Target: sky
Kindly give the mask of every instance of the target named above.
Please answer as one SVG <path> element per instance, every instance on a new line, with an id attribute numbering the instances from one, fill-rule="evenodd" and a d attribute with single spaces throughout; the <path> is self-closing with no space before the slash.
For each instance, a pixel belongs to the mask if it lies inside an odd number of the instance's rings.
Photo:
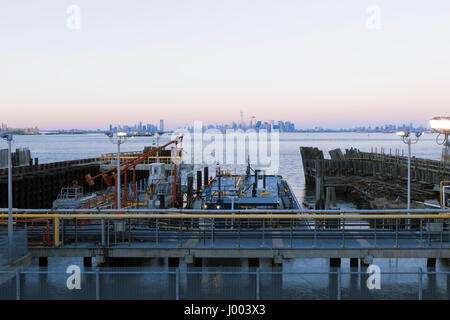
<path id="1" fill-rule="evenodd" d="M 167 128 L 193 124 L 194 120 L 201 120 L 206 124 L 226 123 L 239 120 L 241 110 L 247 122 L 253 114 L 258 120 L 290 120 L 300 128 L 326 127 L 339 128 L 366 125 L 413 123 L 424 126 L 434 116 L 450 116 L 450 0 L 317 0 L 313 1 L 291 0 L 163 0 L 157 1 L 69 0 L 0 0 L 0 120 L 12 127 L 38 127 L 44 129 L 83 129 L 106 128 L 111 124 L 158 123 L 163 118 Z M 71 9 L 74 4 L 80 15 Z"/>

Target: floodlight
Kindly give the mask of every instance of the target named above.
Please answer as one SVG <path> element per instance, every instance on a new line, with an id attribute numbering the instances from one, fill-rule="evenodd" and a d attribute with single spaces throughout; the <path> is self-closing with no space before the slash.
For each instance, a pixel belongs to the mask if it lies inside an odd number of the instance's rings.
<path id="1" fill-rule="evenodd" d="M 430 127 L 435 131 L 442 133 L 450 133 L 450 117 L 435 117 L 430 120 L 429 121 Z"/>

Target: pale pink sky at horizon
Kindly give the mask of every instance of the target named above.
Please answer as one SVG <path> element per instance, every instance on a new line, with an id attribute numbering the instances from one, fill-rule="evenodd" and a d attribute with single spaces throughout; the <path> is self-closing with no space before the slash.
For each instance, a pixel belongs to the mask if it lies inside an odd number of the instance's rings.
<path id="1" fill-rule="evenodd" d="M 44 0 L 37 2 L 17 0 L 3 3 L 0 13 L 0 49 L 2 53 L 0 87 L 1 121 L 12 127 L 37 126 L 42 129 L 106 129 L 108 125 L 144 123 L 158 124 L 162 118 L 168 128 L 192 124 L 197 119 L 207 124 L 226 123 L 238 119 L 242 110 L 247 122 L 253 114 L 259 121 L 288 120 L 303 128 L 324 127 L 337 128 L 367 125 L 415 123 L 423 126 L 435 115 L 449 116 L 450 106 L 450 43 L 448 33 L 450 26 L 450 2 L 442 0 L 425 2 L 420 0 L 374 1 L 354 0 L 334 1 L 330 0 L 238 1 L 175 0 L 159 1 L 58 1 Z M 81 10 L 81 30 L 71 30 L 66 27 L 67 6 L 77 4 Z M 366 26 L 368 5 L 381 7 L 381 30 L 369 30 Z"/>

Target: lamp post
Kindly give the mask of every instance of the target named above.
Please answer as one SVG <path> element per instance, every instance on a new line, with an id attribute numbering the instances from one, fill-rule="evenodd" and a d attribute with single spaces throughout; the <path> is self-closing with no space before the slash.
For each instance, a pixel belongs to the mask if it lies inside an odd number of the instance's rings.
<path id="1" fill-rule="evenodd" d="M 444 149 L 443 152 L 443 162 L 444 172 L 446 172 L 449 155 L 448 150 L 450 146 L 449 138 L 450 132 L 450 117 L 435 117 L 429 120 L 430 127 L 439 134 L 436 138 L 437 145 L 442 145 Z M 444 138 L 442 141 L 438 141 L 442 134 Z M 445 206 L 444 202 L 441 204 Z M 440 201 L 444 201 L 441 198 Z M 444 192 L 443 195 L 444 198 Z"/>
<path id="2" fill-rule="evenodd" d="M 13 235 L 13 227 L 12 206 L 13 202 L 12 193 L 12 164 L 11 145 L 13 137 L 11 133 L 3 133 L 1 136 L 4 140 L 8 142 L 8 257 L 9 263 L 12 263 Z"/>
<path id="3" fill-rule="evenodd" d="M 411 202 L 411 144 L 416 144 L 419 140 L 420 136 L 424 133 L 422 132 L 416 132 L 414 136 L 415 136 L 414 140 L 411 136 L 410 132 L 401 131 L 396 133 L 397 135 L 401 137 L 403 142 L 408 145 L 408 172 L 407 193 L 407 209 L 410 210 Z M 409 221 L 408 222 L 408 229 L 410 228 Z M 408 212 L 408 216 L 410 214 L 409 210 Z"/>
<path id="4" fill-rule="evenodd" d="M 159 143 L 160 135 L 164 134 L 162 133 L 164 132 L 157 132 L 156 135 L 156 148 L 159 148 Z M 159 163 L 159 150 L 156 155 L 157 157 L 156 162 Z"/>
<path id="5" fill-rule="evenodd" d="M 117 164 L 117 185 L 116 189 L 117 197 L 117 209 L 121 209 L 121 185 L 120 176 L 121 178 L 120 169 L 120 145 L 124 143 L 127 137 L 127 133 L 122 132 L 118 132 L 116 136 L 116 139 L 114 139 L 113 134 L 110 132 L 106 133 L 106 134 L 110 139 L 112 143 L 117 144 L 118 149 Z"/>

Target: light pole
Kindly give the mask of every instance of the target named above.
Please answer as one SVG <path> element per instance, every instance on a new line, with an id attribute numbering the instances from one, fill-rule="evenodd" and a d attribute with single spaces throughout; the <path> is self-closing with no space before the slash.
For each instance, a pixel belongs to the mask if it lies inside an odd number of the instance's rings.
<path id="1" fill-rule="evenodd" d="M 161 132 L 162 133 L 157 132 L 156 135 L 156 148 L 159 148 L 159 143 L 160 135 L 164 134 Z M 156 157 L 156 162 L 159 163 L 159 150 L 156 155 L 157 159 Z"/>
<path id="2" fill-rule="evenodd" d="M 117 165 L 117 184 L 116 188 L 117 198 L 117 209 L 121 209 L 121 183 L 120 179 L 121 175 L 120 170 L 120 145 L 124 143 L 127 137 L 127 133 L 122 132 L 118 132 L 116 136 L 116 139 L 114 139 L 113 134 L 110 132 L 106 133 L 106 134 L 110 139 L 112 143 L 117 144 L 118 148 Z"/>
<path id="3" fill-rule="evenodd" d="M 443 158 L 443 162 L 444 172 L 446 172 L 448 159 L 449 157 L 448 150 L 450 146 L 449 138 L 450 132 L 450 117 L 435 117 L 429 120 L 430 127 L 436 132 L 440 134 L 436 137 L 436 141 L 438 145 L 442 145 L 444 147 Z M 441 135 L 445 136 L 442 141 L 438 141 Z M 442 204 L 444 207 L 445 205 L 443 202 Z M 443 199 L 440 199 L 441 203 Z M 442 195 L 444 196 L 444 192 Z"/>
<path id="4" fill-rule="evenodd" d="M 448 149 L 450 145 L 449 139 L 450 131 L 450 117 L 434 117 L 436 118 L 432 118 L 429 122 L 430 126 L 433 130 L 434 131 L 439 133 L 437 137 L 436 136 L 436 141 L 439 145 L 443 145 L 444 149 L 444 155 L 443 160 L 444 164 L 444 168 L 446 168 L 447 159 L 449 155 L 448 154 Z M 444 135 L 444 139 L 440 142 L 438 138 L 442 135 Z"/>
<path id="5" fill-rule="evenodd" d="M 12 207 L 13 203 L 12 192 L 12 164 L 11 145 L 13 137 L 11 133 L 4 133 L 0 136 L 8 142 L 8 257 L 9 263 L 12 263 L 13 235 L 13 224 Z"/>
<path id="6" fill-rule="evenodd" d="M 424 133 L 422 132 L 417 132 L 416 131 L 414 141 L 411 137 L 410 132 L 401 131 L 396 133 L 397 135 L 401 137 L 403 142 L 408 145 L 408 172 L 407 193 L 407 209 L 410 210 L 411 202 L 411 144 L 416 144 L 419 140 L 420 136 Z M 408 223 L 408 228 L 410 228 L 409 224 L 409 220 Z M 408 216 L 410 214 L 409 210 L 408 212 Z"/>

